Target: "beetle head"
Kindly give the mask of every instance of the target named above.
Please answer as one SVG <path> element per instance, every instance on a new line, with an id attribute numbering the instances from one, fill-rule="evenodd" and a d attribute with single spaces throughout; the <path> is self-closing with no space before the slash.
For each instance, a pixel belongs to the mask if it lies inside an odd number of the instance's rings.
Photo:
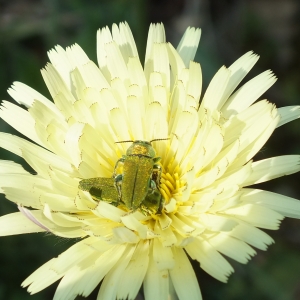
<path id="1" fill-rule="evenodd" d="M 150 142 L 138 140 L 137 140 L 132 143 L 132 144 L 127 150 L 126 155 L 140 155 L 149 157 L 154 158 L 155 156 L 155 151 L 152 146 Z"/>

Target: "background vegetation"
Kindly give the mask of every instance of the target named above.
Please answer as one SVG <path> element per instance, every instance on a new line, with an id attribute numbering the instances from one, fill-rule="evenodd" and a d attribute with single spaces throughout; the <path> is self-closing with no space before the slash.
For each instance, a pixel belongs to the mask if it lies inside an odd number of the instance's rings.
<path id="1" fill-rule="evenodd" d="M 266 69 L 272 69 L 279 78 L 278 82 L 264 96 L 279 107 L 300 104 L 300 24 L 299 1 L 295 0 L 158 0 L 154 1 L 138 0 L 105 0 L 101 1 L 65 0 L 0 0 L 0 99 L 10 99 L 6 91 L 13 81 L 21 81 L 50 97 L 39 71 L 48 61 L 46 52 L 58 43 L 65 47 L 77 42 L 92 59 L 96 61 L 96 30 L 101 27 L 126 20 L 129 24 L 135 37 L 142 58 L 144 55 L 147 33 L 150 22 L 164 22 L 167 33 L 167 39 L 176 45 L 187 26 L 202 27 L 202 35 L 198 52 L 195 60 L 201 63 L 204 75 L 204 83 L 206 87 L 213 74 L 224 64 L 228 66 L 245 52 L 252 50 L 261 56 L 257 65 L 246 80 Z M 286 300 L 300 299 L 300 278 L 299 274 L 300 256 L 300 220 L 284 220 L 279 231 L 269 232 L 275 241 L 275 245 L 270 246 L 267 252 L 261 251 L 245 266 L 232 261 L 235 271 L 227 284 L 220 283 L 200 269 L 198 263 L 193 262 L 202 291 L 204 300 L 236 300 L 243 299 Z M 24 236 L 2 237 L 0 243 L 0 299 L 17 300 L 37 300 L 52 299 L 57 283 L 32 297 L 19 284 L 38 267 L 67 248 L 73 243 L 45 234 L 32 234 Z M 300 119 L 279 129 L 256 157 L 261 158 L 285 154 L 300 154 Z M 263 185 L 263 188 L 300 199 L 300 175 L 296 174 Z M 16 206 L 2 197 L 0 201 L 0 215 L 16 211 Z M 22 163 L 20 159 L 1 149 L 0 157 Z M 1 131 L 16 133 L 12 128 L 1 122 Z M 97 291 L 87 299 L 96 299 Z M 143 299 L 141 291 L 137 299 Z"/>

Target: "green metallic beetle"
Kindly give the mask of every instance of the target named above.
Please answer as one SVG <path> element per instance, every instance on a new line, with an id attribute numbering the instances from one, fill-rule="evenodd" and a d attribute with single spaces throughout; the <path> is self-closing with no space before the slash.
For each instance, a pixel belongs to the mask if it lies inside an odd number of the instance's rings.
<path id="1" fill-rule="evenodd" d="M 155 151 L 151 145 L 151 142 L 136 140 L 132 144 L 127 150 L 125 155 L 116 162 L 112 178 L 99 177 L 81 180 L 79 183 L 79 189 L 86 191 L 88 191 L 95 200 L 108 202 L 114 205 L 124 204 L 129 210 L 134 211 L 138 209 L 146 215 L 153 214 L 161 214 L 164 200 L 159 190 L 160 179 L 161 175 L 161 168 L 157 163 L 160 159 L 160 157 L 155 157 Z M 117 174 L 117 170 L 121 165 L 123 166 L 123 170 L 122 174 Z"/>

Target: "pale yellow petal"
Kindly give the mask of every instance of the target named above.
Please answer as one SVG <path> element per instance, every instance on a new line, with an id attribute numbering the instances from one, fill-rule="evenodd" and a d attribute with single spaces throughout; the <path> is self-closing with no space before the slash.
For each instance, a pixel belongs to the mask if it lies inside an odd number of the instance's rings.
<path id="1" fill-rule="evenodd" d="M 43 143 L 37 135 L 34 126 L 35 126 L 35 122 L 34 120 L 27 111 L 23 109 L 18 106 L 11 103 L 7 101 L 3 101 L 2 104 L 0 111 L 0 118 L 1 118 L 7 123 L 26 137 L 30 139 L 36 143 L 42 145 L 43 147 Z"/>
<path id="2" fill-rule="evenodd" d="M 50 60 L 53 65 L 58 71 L 70 89 L 71 89 L 71 82 L 70 73 L 73 69 L 73 63 L 70 59 L 66 52 L 61 46 L 57 45 L 47 53 Z"/>
<path id="3" fill-rule="evenodd" d="M 142 241 L 137 244 L 131 259 L 124 272 L 122 278 L 119 283 L 117 294 L 117 299 L 126 299 L 128 296 L 128 299 L 135 299 L 137 295 L 144 280 L 145 275 L 147 271 L 149 262 L 149 242 Z"/>
<path id="4" fill-rule="evenodd" d="M 15 81 L 13 84 L 8 90 L 9 95 L 17 102 L 20 104 L 24 105 L 27 107 L 31 107 L 34 101 L 37 100 L 47 106 L 51 109 L 55 111 L 59 111 L 58 110 L 53 103 L 41 94 L 37 92 L 37 91 L 26 85 L 20 82 Z"/>
<path id="5" fill-rule="evenodd" d="M 185 248 L 187 252 L 191 257 L 193 259 L 195 259 L 200 262 L 200 267 L 209 274 L 219 280 L 223 282 L 227 282 L 229 275 L 234 271 L 232 267 L 225 258 L 214 249 L 212 245 L 210 245 L 208 241 L 205 240 L 195 239 L 195 241 L 187 245 Z"/>
<path id="6" fill-rule="evenodd" d="M 201 29 L 192 27 L 188 27 L 185 32 L 179 44 L 176 49 L 179 54 L 184 62 L 184 63 L 187 67 L 192 59 L 193 60 L 195 56 L 198 46 L 200 39 L 201 33 Z"/>
<path id="7" fill-rule="evenodd" d="M 163 43 L 167 40 L 166 39 L 164 27 L 162 23 L 159 23 L 155 24 L 150 24 L 148 35 L 146 50 L 145 58 L 145 62 L 144 66 L 145 66 L 150 62 L 148 62 L 152 54 L 152 51 L 154 43 Z"/>
<path id="8" fill-rule="evenodd" d="M 166 299 L 168 298 L 169 286 L 169 274 L 168 270 L 159 270 L 155 262 L 151 250 L 150 255 L 149 264 L 146 275 L 144 281 L 143 287 L 145 300 L 160 299 Z"/>
<path id="9" fill-rule="evenodd" d="M 255 101 L 268 89 L 274 84 L 277 79 L 272 72 L 268 70 L 255 77 L 251 80 L 246 83 L 229 98 L 222 108 L 222 112 L 225 118 L 229 118 L 230 116 L 242 111 L 251 105 Z"/>
<path id="10" fill-rule="evenodd" d="M 218 109 L 222 109 L 221 108 L 231 94 L 242 80 L 252 68 L 259 58 L 259 56 L 255 54 L 251 51 L 249 51 L 242 56 L 233 63 L 228 69 L 230 72 L 230 77 L 228 81 L 227 85 L 221 98 L 219 102 Z"/>
<path id="11" fill-rule="evenodd" d="M 286 106 L 288 107 L 284 107 L 278 108 L 278 114 L 280 115 L 280 119 L 277 125 L 277 127 L 279 127 L 283 125 L 296 119 L 300 118 L 300 106 Z"/>
<path id="12" fill-rule="evenodd" d="M 231 71 L 224 66 L 219 69 L 219 70 L 215 75 L 211 81 L 203 97 L 201 104 L 201 109 L 208 109 L 212 111 L 216 109 L 220 109 L 222 105 L 221 101 L 226 88 L 228 85 L 229 80 L 231 73 Z"/>
<path id="13" fill-rule="evenodd" d="M 127 62 L 129 57 L 133 57 L 138 56 L 138 54 L 135 42 L 131 31 L 129 26 L 126 22 L 122 22 L 119 24 L 119 28 L 116 24 L 113 24 L 112 29 L 112 34 L 114 41 L 116 41 L 119 46 L 119 47 L 124 58 L 125 62 Z"/>
<path id="14" fill-rule="evenodd" d="M 292 174 L 300 170 L 300 155 L 286 155 L 284 156 L 280 156 L 262 160 L 252 163 L 252 172 L 250 176 L 242 183 L 244 187 L 245 186 L 267 181 L 283 176 L 287 175 Z"/>
<path id="15" fill-rule="evenodd" d="M 122 255 L 122 259 L 116 264 L 112 267 L 112 269 L 108 272 L 103 281 L 100 288 L 97 299 L 100 299 L 115 300 L 117 295 L 119 283 L 121 281 L 126 268 L 128 265 L 133 255 L 135 249 L 136 248 L 130 245 L 127 245 Z"/>
<path id="16" fill-rule="evenodd" d="M 13 213 L 5 215 L 0 217 L 0 235 L 3 236 L 31 233 L 39 232 L 43 232 L 46 230 L 34 223 L 20 212 L 16 212 L 18 213 Z"/>
<path id="17" fill-rule="evenodd" d="M 208 238 L 209 243 L 217 250 L 221 253 L 239 262 L 244 264 L 248 262 L 251 258 L 253 256 L 257 253 L 257 252 L 244 242 L 239 240 L 240 239 L 233 238 L 229 236 L 225 233 L 220 232 L 219 234 L 213 235 L 209 237 Z"/>
<path id="18" fill-rule="evenodd" d="M 52 259 L 46 263 L 39 268 L 33 273 L 24 281 L 23 280 L 22 286 L 25 287 L 29 285 L 28 290 L 29 294 L 34 294 L 44 289 L 61 278 L 64 274 L 58 274 L 50 268 L 52 264 L 55 259 Z"/>
<path id="19" fill-rule="evenodd" d="M 237 238 L 249 244 L 250 245 L 255 247 L 261 250 L 266 250 L 269 245 L 275 242 L 274 241 L 268 234 L 267 234 L 261 230 L 251 225 L 244 222 L 236 226 L 232 231 L 226 233 L 229 235 Z"/>
<path id="20" fill-rule="evenodd" d="M 76 101 L 76 100 L 72 93 L 68 88 L 67 83 L 66 83 L 52 64 L 48 63 L 44 69 L 43 68 L 41 72 L 45 82 L 51 95 L 54 100 L 57 95 L 57 94 L 61 93 L 64 95 L 68 102 L 73 103 Z"/>
<path id="21" fill-rule="evenodd" d="M 113 266 L 117 263 L 124 251 L 124 247 L 119 245 L 113 246 L 110 245 L 110 249 L 105 251 L 103 254 L 99 251 L 95 251 L 97 256 L 91 255 L 88 261 L 90 265 L 86 268 L 80 270 L 78 276 L 71 287 L 72 292 L 82 296 L 87 297 L 96 287 Z M 102 244 L 101 250 L 104 248 Z M 65 292 L 64 288 L 61 292 Z"/>
<path id="22" fill-rule="evenodd" d="M 172 249 L 174 257 L 176 263 L 173 269 L 169 271 L 171 279 L 173 283 L 174 287 L 179 299 L 184 300 L 201 300 L 202 298 L 198 282 L 194 271 L 184 251 L 181 248 L 175 247 Z"/>
<path id="23" fill-rule="evenodd" d="M 162 271 L 168 269 L 173 269 L 175 262 L 171 248 L 167 247 L 166 246 L 165 248 L 159 239 L 154 239 L 153 244 L 153 258 L 156 264 L 157 270 Z"/>
<path id="24" fill-rule="evenodd" d="M 12 161 L 4 160 L 0 160 L 0 174 L 29 174 L 21 165 L 16 163 Z"/>
<path id="25" fill-rule="evenodd" d="M 257 227 L 274 230 L 278 229 L 280 223 L 284 216 L 272 210 L 262 206 L 254 204 L 249 204 L 245 203 L 247 204 L 242 204 L 236 207 L 230 208 L 224 211 L 224 213 L 231 217 L 236 218 Z"/>
<path id="26" fill-rule="evenodd" d="M 107 26 L 97 31 L 97 58 L 99 66 L 103 74 L 108 81 L 110 80 L 111 76 L 109 71 L 107 67 L 107 55 L 105 47 L 105 44 L 112 42 L 112 36 L 110 31 L 108 27 Z"/>
<path id="27" fill-rule="evenodd" d="M 246 203 L 255 203 L 266 207 L 276 211 L 286 217 L 295 218 L 300 218 L 300 201 L 294 198 L 289 197 L 275 193 L 270 192 L 256 189 L 242 189 L 241 193 L 242 193 L 240 200 Z"/>

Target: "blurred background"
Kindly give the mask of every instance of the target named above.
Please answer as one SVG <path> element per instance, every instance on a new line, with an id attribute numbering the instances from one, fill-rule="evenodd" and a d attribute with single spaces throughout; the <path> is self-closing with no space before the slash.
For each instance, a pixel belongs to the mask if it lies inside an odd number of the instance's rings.
<path id="1" fill-rule="evenodd" d="M 148 0 L 105 0 L 101 1 L 65 0 L 0 0 L 0 99 L 11 99 L 6 91 L 13 81 L 22 81 L 48 97 L 50 97 L 39 71 L 48 61 L 46 52 L 57 44 L 66 47 L 76 42 L 83 48 L 92 60 L 96 61 L 96 29 L 126 20 L 130 25 L 137 44 L 142 62 L 144 57 L 148 27 L 151 22 L 163 22 L 166 28 L 167 40 L 177 45 L 187 26 L 202 27 L 202 35 L 199 48 L 195 60 L 201 63 L 203 71 L 205 87 L 219 68 L 224 64 L 228 66 L 247 51 L 252 50 L 262 57 L 246 79 L 247 80 L 267 69 L 272 69 L 279 79 L 276 83 L 263 97 L 279 106 L 300 105 L 300 0 Z M 286 300 L 300 299 L 300 220 L 287 219 L 282 222 L 280 230 L 267 232 L 275 239 L 275 244 L 271 245 L 267 252 L 257 250 L 257 255 L 245 266 L 232 261 L 235 272 L 229 279 L 228 284 L 223 284 L 212 278 L 200 269 L 198 262 L 192 262 L 201 287 L 204 300 L 237 300 L 241 299 Z M 17 300 L 37 300 L 52 299 L 57 283 L 36 295 L 30 296 L 25 289 L 20 287 L 21 282 L 38 267 L 70 246 L 73 242 L 41 233 L 22 236 L 2 237 L 0 241 L 0 299 Z M 258 155 L 257 159 L 286 154 L 300 154 L 300 119 L 278 129 Z M 261 185 L 262 188 L 300 199 L 300 174 L 295 174 Z M 16 205 L 2 198 L 0 200 L 0 215 L 17 211 Z M 0 158 L 22 162 L 18 157 L 0 149 Z M 1 122 L 1 131 L 16 133 L 12 128 Z M 96 299 L 96 290 L 88 299 Z M 142 290 L 137 299 L 143 299 Z"/>

